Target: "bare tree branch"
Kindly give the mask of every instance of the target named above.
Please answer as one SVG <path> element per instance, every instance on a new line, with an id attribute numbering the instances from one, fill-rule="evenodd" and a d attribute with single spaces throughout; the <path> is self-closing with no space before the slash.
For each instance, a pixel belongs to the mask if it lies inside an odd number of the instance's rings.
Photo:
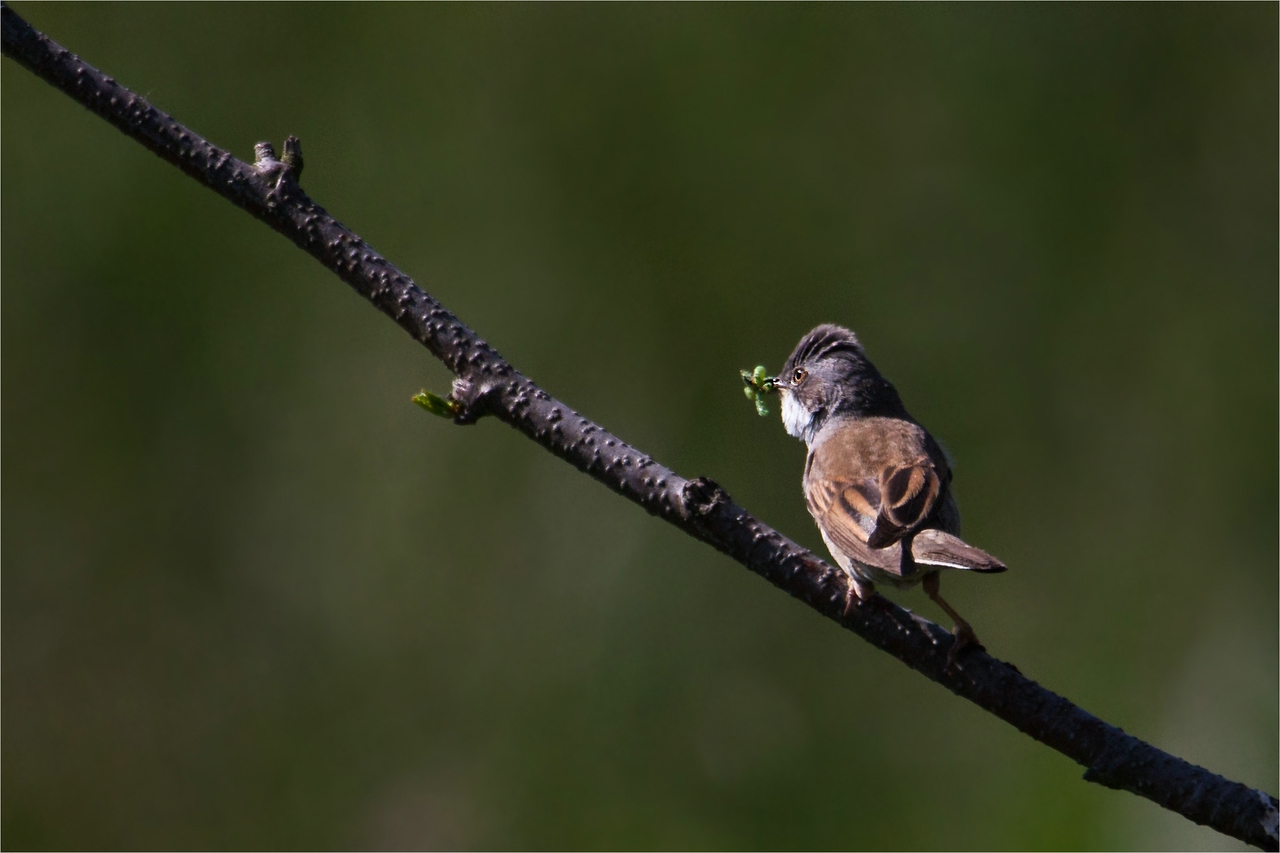
<path id="1" fill-rule="evenodd" d="M 255 162 L 249 165 L 213 145 L 44 36 L 5 5 L 2 9 L 3 52 L 176 167 L 292 240 L 394 320 L 456 374 L 452 398 L 457 404 L 456 424 L 468 424 L 487 414 L 498 418 L 615 491 L 730 557 L 912 668 L 1086 767 L 1084 779 L 1140 795 L 1197 822 L 1267 850 L 1278 850 L 1276 797 L 1227 779 L 1164 752 L 1091 715 L 980 650 L 965 653 L 949 670 L 945 662 L 951 634 L 877 595 L 844 616 L 845 575 L 751 515 L 709 479 L 686 480 L 545 393 L 406 276 L 300 190 L 301 150 L 295 137 L 286 142 L 282 160 L 266 142 L 257 145 Z"/>

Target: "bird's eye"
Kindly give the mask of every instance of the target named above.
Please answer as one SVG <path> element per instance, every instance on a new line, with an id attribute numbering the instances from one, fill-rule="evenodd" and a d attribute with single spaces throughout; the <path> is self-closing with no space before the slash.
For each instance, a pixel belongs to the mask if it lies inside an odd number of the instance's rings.
<path id="1" fill-rule="evenodd" d="M 799 383 L 806 377 L 806 371 L 803 367 L 794 369 L 792 377 L 792 383 Z"/>

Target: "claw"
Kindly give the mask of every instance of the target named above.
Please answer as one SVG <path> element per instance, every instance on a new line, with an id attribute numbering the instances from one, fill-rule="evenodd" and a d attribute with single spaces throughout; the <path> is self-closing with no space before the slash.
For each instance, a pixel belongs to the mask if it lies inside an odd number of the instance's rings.
<path id="1" fill-rule="evenodd" d="M 851 612 L 853 608 L 861 599 L 858 594 L 856 586 L 851 580 L 848 584 L 845 596 L 845 602 L 843 611 L 843 615 L 847 617 Z"/>
<path id="2" fill-rule="evenodd" d="M 845 604 L 843 615 L 848 616 L 854 606 L 868 600 L 874 591 L 874 587 L 870 583 L 862 582 L 852 576 L 848 576 L 848 584 L 845 595 Z"/>

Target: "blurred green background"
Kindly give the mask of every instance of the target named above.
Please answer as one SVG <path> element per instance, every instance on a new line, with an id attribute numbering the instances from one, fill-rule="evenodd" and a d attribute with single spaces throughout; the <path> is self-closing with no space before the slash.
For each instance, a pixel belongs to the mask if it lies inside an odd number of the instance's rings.
<path id="1" fill-rule="evenodd" d="M 549 391 L 686 476 L 713 476 L 741 503 L 802 543 L 823 548 L 799 494 L 804 448 L 743 399 L 736 371 L 762 362 L 776 370 L 801 334 L 820 321 L 847 323 L 954 458 L 967 538 L 1014 567 L 1002 577 L 950 577 L 943 589 L 996 655 L 1126 731 L 1247 784 L 1278 791 L 1277 5 L 16 5 L 31 23 L 242 159 L 257 141 L 299 134 L 306 150 L 305 188 Z M 448 373 L 395 326 L 300 251 L 6 59 L 3 66 L 3 846 L 11 848 L 1231 848 L 1240 846 L 1133 796 L 1081 782 L 1081 768 L 933 684 L 493 422 L 457 429 L 409 404 L 418 388 L 447 389 Z M 943 617 L 917 590 L 892 596 L 936 620 Z"/>

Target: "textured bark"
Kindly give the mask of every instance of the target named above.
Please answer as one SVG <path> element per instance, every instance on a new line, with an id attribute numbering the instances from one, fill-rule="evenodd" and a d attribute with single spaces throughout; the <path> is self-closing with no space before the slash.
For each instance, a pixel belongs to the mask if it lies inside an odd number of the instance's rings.
<path id="1" fill-rule="evenodd" d="M 3 52 L 170 163 L 280 232 L 331 270 L 424 345 L 456 375 L 452 398 L 460 404 L 455 422 L 466 425 L 487 414 L 500 419 L 603 484 L 720 551 L 919 672 L 1084 766 L 1087 780 L 1140 795 L 1195 821 L 1264 849 L 1277 850 L 1277 798 L 1229 780 L 1162 751 L 1089 714 L 981 650 L 965 651 L 950 669 L 946 664 L 950 633 L 877 595 L 844 614 L 846 576 L 736 505 L 720 487 L 707 479 L 684 479 L 544 392 L 411 280 L 308 197 L 297 183 L 303 164 L 297 139 L 290 137 L 280 160 L 267 142 L 258 144 L 253 165 L 221 150 L 41 34 L 5 5 L 2 10 Z"/>

